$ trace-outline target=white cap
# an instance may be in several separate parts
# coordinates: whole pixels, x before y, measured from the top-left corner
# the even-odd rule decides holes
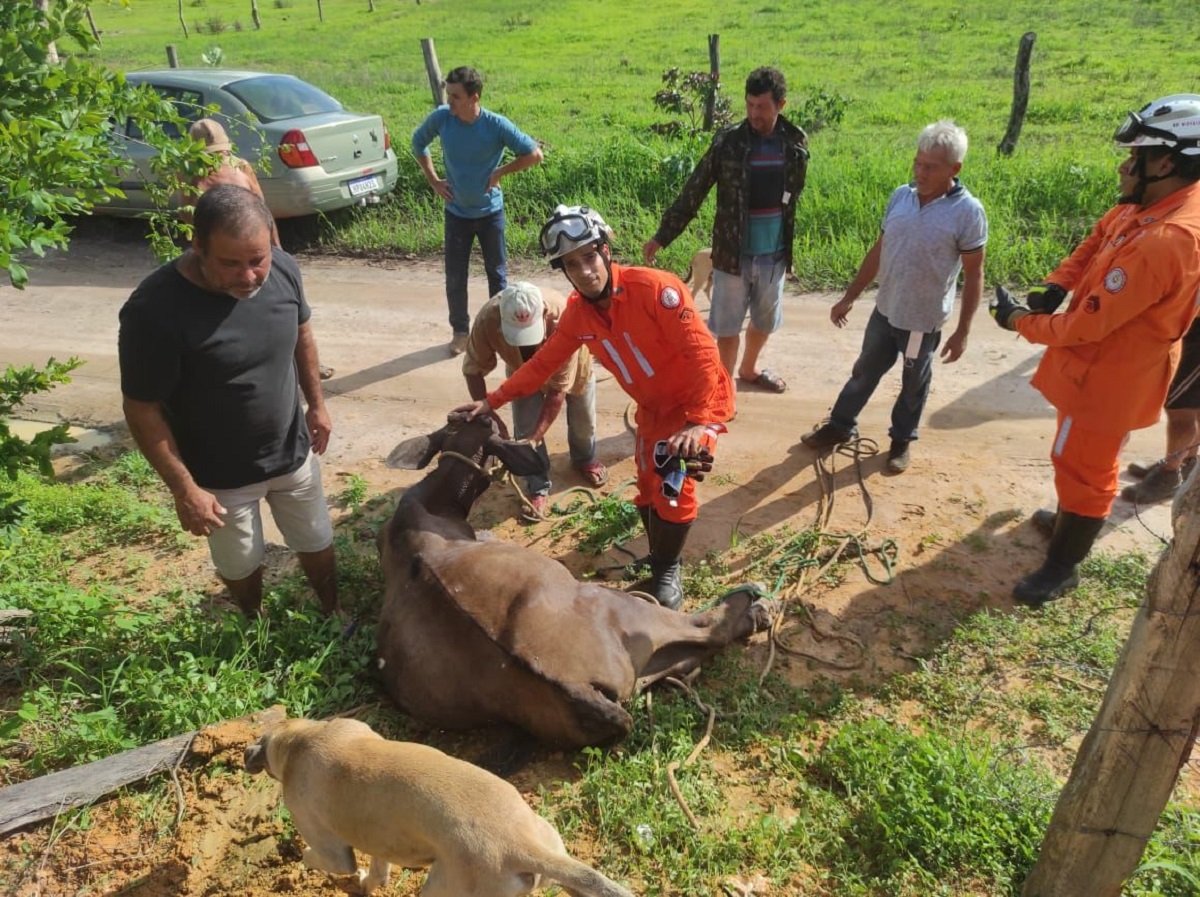
[[[515,282],[507,287],[499,294],[500,298],[499,303],[502,334],[506,342],[513,346],[520,347],[539,345],[545,339],[544,304],[540,290],[534,284],[527,282]]]

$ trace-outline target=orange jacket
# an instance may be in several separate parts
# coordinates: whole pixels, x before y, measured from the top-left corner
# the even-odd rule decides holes
[[[641,267],[624,267],[614,263],[611,267],[613,301],[605,313],[572,291],[556,330],[530,360],[486,397],[492,409],[535,392],[578,348],[584,345],[641,408],[659,414],[678,408],[687,422],[694,424],[723,423],[731,417],[734,409],[733,385],[720,360],[716,342],[695,309],[691,294],[678,278],[667,272]]]
[[[1030,342],[1049,346],[1031,382],[1061,412],[1078,420],[1081,426],[1105,432],[1126,432],[1157,422],[1179,355],[1178,341],[1193,322],[1200,293],[1200,184],[1192,184],[1145,208],[1122,203],[1102,216],[1089,237],[1047,278],[1074,294],[1065,313],[1024,315],[1016,323],[1017,331]]]

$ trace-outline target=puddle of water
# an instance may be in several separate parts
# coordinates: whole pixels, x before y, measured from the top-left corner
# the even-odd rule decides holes
[[[87,428],[71,426],[68,433],[77,441],[72,443],[56,446],[53,450],[54,454],[67,453],[82,453],[106,446],[113,442],[113,436],[108,432]],[[41,432],[51,429],[55,424],[42,421],[11,419],[7,422],[11,432],[20,439],[28,441]]]

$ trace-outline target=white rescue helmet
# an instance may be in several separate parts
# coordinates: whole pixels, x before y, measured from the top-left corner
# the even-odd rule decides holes
[[[555,269],[562,268],[562,257],[582,247],[609,241],[612,231],[600,215],[586,206],[570,206],[559,204],[541,230],[539,240],[542,249]]]
[[[1150,102],[1138,112],[1130,112],[1121,126],[1114,135],[1115,143],[1123,147],[1165,146],[1185,156],[1200,156],[1200,94],[1173,94]]]

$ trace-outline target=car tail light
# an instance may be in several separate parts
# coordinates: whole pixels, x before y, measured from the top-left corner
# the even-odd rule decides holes
[[[318,159],[312,151],[302,130],[294,129],[284,134],[278,149],[278,154],[282,162],[290,168],[314,167],[320,164]]]
[[[384,148],[385,154],[391,147],[391,139],[390,134],[385,124],[384,129]]]

